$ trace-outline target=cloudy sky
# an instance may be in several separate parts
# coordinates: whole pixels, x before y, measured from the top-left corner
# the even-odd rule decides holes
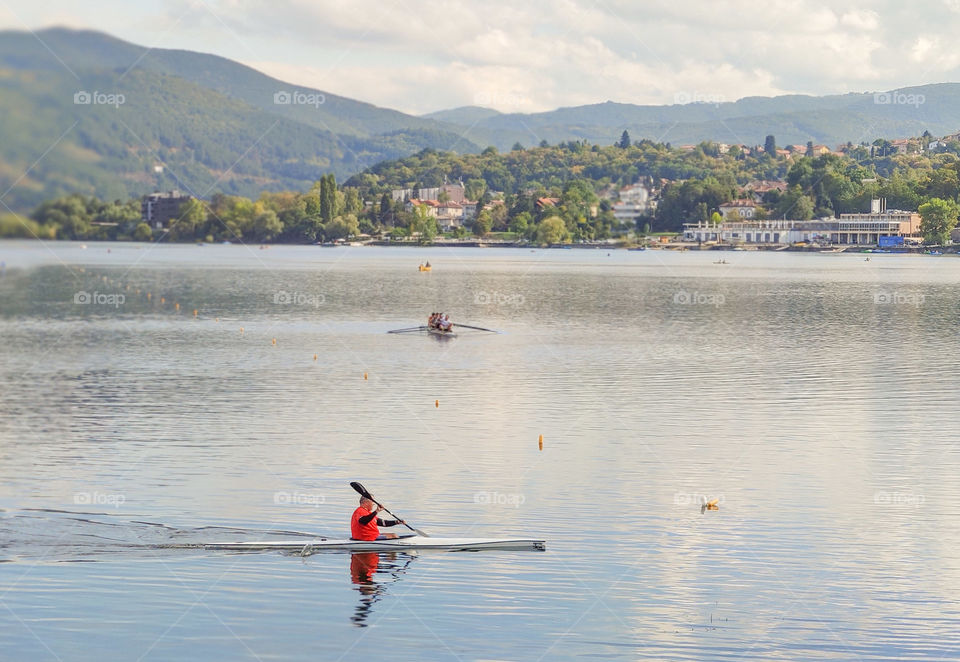
[[[952,43],[960,28],[960,0],[874,0],[870,2],[819,0],[484,0],[83,0],[0,0],[0,28],[33,30],[52,25],[98,29],[140,45],[210,52],[240,61],[283,80],[417,114],[464,105],[483,105],[505,111],[531,112],[609,100],[645,104],[738,99],[745,96],[796,93],[819,94],[886,90],[928,83],[960,80],[960,53]]]

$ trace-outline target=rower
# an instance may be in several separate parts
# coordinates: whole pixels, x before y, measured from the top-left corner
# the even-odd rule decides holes
[[[351,539],[367,541],[390,539],[396,539],[398,535],[390,533],[381,535],[378,526],[390,527],[406,523],[402,520],[384,520],[377,517],[382,508],[366,497],[361,497],[359,506],[354,512],[351,519]]]

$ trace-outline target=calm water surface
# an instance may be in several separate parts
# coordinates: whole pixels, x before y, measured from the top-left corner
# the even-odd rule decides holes
[[[960,258],[946,256],[632,252],[204,246],[3,242],[0,288],[0,659],[19,660],[443,660],[960,659],[960,457],[957,389]],[[396,512],[434,535],[538,537],[547,540],[547,551],[379,556],[214,553],[175,545],[316,534],[344,536],[356,498],[350,480],[361,480]],[[434,309],[503,334],[464,331],[452,341],[385,331],[420,324]],[[703,499],[719,499],[719,510],[701,511]],[[415,270],[427,258],[434,272]]]

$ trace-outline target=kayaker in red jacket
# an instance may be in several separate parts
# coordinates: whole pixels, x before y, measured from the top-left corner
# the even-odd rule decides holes
[[[378,526],[390,527],[406,523],[402,520],[384,520],[376,517],[382,509],[369,499],[363,496],[360,500],[360,505],[353,513],[351,520],[351,539],[368,541],[380,539],[394,539],[398,536],[392,533],[380,535]]]

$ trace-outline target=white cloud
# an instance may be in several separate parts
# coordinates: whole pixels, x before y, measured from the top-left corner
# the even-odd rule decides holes
[[[213,52],[241,61],[287,81],[412,112],[479,103],[507,111],[533,111],[608,100],[669,105],[680,94],[738,99],[744,96],[795,93],[818,94],[887,89],[960,78],[960,58],[951,51],[952,36],[960,27],[960,0],[872,0],[868,7],[844,0],[693,0],[640,3],[632,0],[536,0],[530,3],[502,0],[408,0],[392,2],[325,0],[157,0],[143,5],[115,0],[99,0],[86,19],[74,17],[75,5],[68,0],[46,0],[42,8],[32,0],[5,0],[33,28],[48,24],[52,14],[74,25],[85,20],[136,43]],[[143,25],[170,26],[183,15],[174,29],[144,32]],[[0,24],[15,22],[4,14],[0,3]]]

